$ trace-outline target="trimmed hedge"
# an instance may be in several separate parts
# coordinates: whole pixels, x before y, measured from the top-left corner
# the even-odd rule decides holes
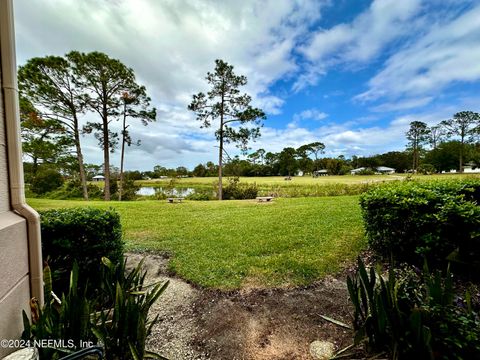
[[[436,263],[443,262],[452,251],[458,248],[462,256],[472,257],[480,255],[480,187],[480,179],[469,179],[456,181],[410,182],[391,184],[375,188],[362,195],[360,199],[366,232],[370,247],[379,254],[385,257],[392,256],[397,259],[410,262],[419,262],[424,255],[429,262]]]
[[[122,232],[119,214],[112,210],[103,210],[88,207],[84,208],[57,209],[40,212],[41,218],[42,246],[43,257],[48,263],[53,272],[54,280],[64,285],[68,285],[68,280],[74,261],[78,263],[82,279],[89,279],[90,284],[95,288],[95,284],[103,267],[101,261],[101,257],[107,257],[114,262],[122,262],[123,252]]]

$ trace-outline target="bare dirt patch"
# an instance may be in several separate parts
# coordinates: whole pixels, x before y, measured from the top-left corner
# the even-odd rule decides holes
[[[326,315],[349,324],[351,309],[349,305],[347,289],[343,277],[329,277],[311,286],[291,289],[254,289],[230,292],[200,289],[168,274],[167,267],[168,259],[163,256],[147,254],[145,264],[148,270],[148,281],[170,280],[170,285],[151,311],[156,314],[160,314],[161,321],[155,326],[146,346],[171,359],[311,359],[309,352],[309,344],[315,340],[326,340],[334,343],[337,351],[352,343],[352,332],[320,318],[320,315]],[[129,262],[136,263],[146,254],[129,254]]]

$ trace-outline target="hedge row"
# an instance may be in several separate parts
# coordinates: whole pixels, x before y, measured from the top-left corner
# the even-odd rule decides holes
[[[373,189],[362,195],[360,199],[366,231],[370,247],[384,257],[392,256],[397,259],[410,262],[421,262],[424,256],[431,263],[443,262],[448,255],[457,248],[462,257],[473,258],[480,255],[480,201],[480,179],[469,179],[465,180],[426,182],[409,182],[390,184]]]
[[[122,231],[119,214],[112,210],[103,210],[85,207],[87,208],[56,209],[40,212],[41,217],[42,249],[43,257],[53,271],[54,279],[57,284],[67,286],[69,277],[74,261],[78,263],[82,279],[88,279],[92,289],[96,286],[95,282],[99,279],[99,274],[103,267],[100,260],[103,256],[107,257],[113,262],[117,263],[122,261],[123,249]]]

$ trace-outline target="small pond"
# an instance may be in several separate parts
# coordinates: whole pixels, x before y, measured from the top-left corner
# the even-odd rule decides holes
[[[157,194],[164,194],[168,196],[179,197],[186,197],[196,192],[194,188],[176,188],[150,187],[141,187],[137,192],[136,194],[142,196],[151,196]]]

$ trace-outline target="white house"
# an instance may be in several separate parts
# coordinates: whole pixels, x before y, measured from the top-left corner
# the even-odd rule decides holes
[[[313,176],[315,177],[322,176],[328,176],[328,170],[326,169],[319,169],[321,170],[316,170],[313,172]]]
[[[395,169],[393,168],[382,166],[380,166],[376,168],[376,170],[377,172],[383,174],[391,174],[395,173]]]
[[[391,174],[395,173],[395,169],[393,168],[382,166],[377,167],[372,169],[373,170],[377,173],[382,174]],[[365,170],[367,170],[371,168],[361,167],[360,168],[354,169],[350,171],[351,173],[351,175],[355,175]]]
[[[350,171],[351,175],[355,175],[367,169],[368,168],[362,167],[358,168],[357,168]]]
[[[103,181],[105,180],[105,177],[102,175],[97,175],[93,177],[92,180],[96,182]]]

